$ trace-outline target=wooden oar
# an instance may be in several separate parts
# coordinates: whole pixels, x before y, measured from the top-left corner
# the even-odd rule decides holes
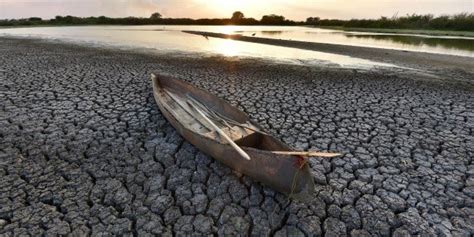
[[[209,130],[211,131],[214,129],[207,123],[206,122],[208,121],[203,121],[203,119],[200,119],[194,116],[196,114],[191,111],[190,110],[189,106],[184,106],[187,104],[185,104],[177,97],[172,93],[166,90],[164,90],[162,91],[166,94],[175,102],[187,113],[197,121],[203,126]],[[170,112],[174,110],[170,109]],[[166,105],[166,103],[163,104]],[[177,116],[179,116],[178,114]]]
[[[337,157],[343,155],[340,153],[330,153],[324,152],[306,151],[270,151],[275,154],[286,155],[295,155],[307,157],[317,157],[330,158]]]
[[[230,127],[229,124],[231,125],[238,126],[238,127],[248,129],[252,131],[260,133],[266,135],[270,135],[262,131],[258,130],[258,128],[248,126],[245,124],[239,123],[223,115],[216,112],[204,105],[199,102],[191,96],[188,93],[187,98],[189,99],[194,103],[200,107],[211,115],[211,117],[216,117],[214,118],[223,121],[221,122],[228,123],[226,126]]]
[[[188,104],[196,110],[203,119],[213,127],[215,131],[231,145],[241,156],[248,160],[251,160],[250,156],[243,150],[223,131],[211,120],[196,106],[189,100],[186,100]]]
[[[231,146],[242,156],[249,161],[250,159],[249,155],[238,146],[232,139],[228,137],[226,133],[224,132],[214,123],[199,109],[190,101],[186,100],[187,104],[199,113],[199,114],[202,118],[212,129],[210,129],[210,130],[214,129],[217,133],[227,141],[228,141]],[[174,94],[168,91],[164,90],[165,93],[171,98],[184,110],[189,114],[194,117],[192,113],[188,110]],[[207,127],[206,123],[201,122],[201,119],[195,118],[198,121],[203,125]]]

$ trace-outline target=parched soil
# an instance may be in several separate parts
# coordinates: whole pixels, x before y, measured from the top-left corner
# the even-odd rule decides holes
[[[248,59],[232,60],[218,57],[197,59],[162,55],[146,55],[127,51],[111,50],[27,40],[0,38],[0,235],[9,236],[28,234],[33,236],[74,234],[79,235],[194,235],[287,236],[407,236],[412,235],[435,236],[472,236],[474,232],[474,135],[474,86],[437,81],[375,70],[369,71],[277,64]],[[240,176],[202,153],[181,138],[160,113],[154,101],[149,76],[151,72],[169,73],[209,91],[237,106],[268,131],[295,148],[344,152],[340,159],[310,159],[312,174],[317,185],[314,199],[308,203],[295,202],[244,176]]]

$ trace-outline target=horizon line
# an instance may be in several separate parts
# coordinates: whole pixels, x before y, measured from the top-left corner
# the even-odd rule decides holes
[[[354,19],[361,20],[373,20],[382,18],[386,17],[390,19],[403,17],[408,16],[416,15],[425,16],[432,15],[433,17],[450,16],[462,15],[463,14],[470,15],[474,15],[474,12],[464,11],[466,12],[461,12],[450,14],[437,14],[431,13],[421,14],[415,13],[407,14],[400,16],[395,13],[390,17],[381,15],[377,18],[350,18],[346,19],[334,18],[322,18],[320,19],[335,20],[350,20]],[[43,20],[54,20],[57,16],[64,17],[68,17],[68,16],[80,18],[94,18],[104,17],[112,19],[132,18],[148,19],[152,17],[136,16],[131,16],[115,17],[111,17],[104,15],[100,15],[96,16],[92,15],[88,16],[79,16],[67,14],[68,15],[57,15],[52,18],[45,18],[37,16],[33,16],[17,18],[0,18],[0,20],[18,20],[34,18],[40,18]],[[225,18],[213,17],[203,18],[181,17],[162,17],[159,19],[189,19],[193,20],[208,19],[231,19],[231,17]],[[271,13],[272,14],[265,14],[260,17],[272,15],[283,16],[287,20],[297,22],[303,22],[306,20],[294,20],[287,18],[283,15]],[[244,19],[253,19],[258,20],[258,18],[252,17],[244,17]],[[316,15],[311,15],[306,18],[313,17],[320,17]]]

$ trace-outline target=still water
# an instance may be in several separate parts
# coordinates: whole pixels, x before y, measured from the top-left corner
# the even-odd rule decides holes
[[[300,63],[335,64],[350,67],[392,66],[391,65],[340,55],[275,46],[251,43],[222,39],[207,38],[200,36],[182,33],[181,30],[191,30],[238,34],[260,37],[330,43],[399,49],[468,56],[474,57],[474,38],[450,37],[431,37],[411,35],[397,35],[370,33],[352,33],[342,31],[303,27],[261,26],[171,26],[154,25],[150,26],[92,26],[58,27],[10,28],[0,29],[0,35],[23,37],[29,37],[72,42],[100,46],[120,47],[142,49],[159,53],[166,53],[170,52],[193,55],[222,55],[228,57],[256,57]]]
[[[143,26],[136,28],[143,30],[193,30],[232,34],[241,34],[247,36],[303,41],[325,43],[371,47],[385,48],[434,53],[456,55],[467,56],[474,57],[474,38],[470,37],[444,36],[435,36],[408,34],[372,33],[366,32],[351,32],[310,27],[272,26]]]
[[[474,38],[470,37],[444,36],[435,36],[408,34],[370,33],[366,32],[352,32],[337,30],[333,30],[317,28],[299,27],[270,27],[264,30],[258,29],[253,30],[251,27],[244,29],[240,29],[236,28],[233,32],[239,34],[250,36],[270,38],[295,40],[313,42],[338,44],[359,46],[385,48],[413,51],[455,55],[474,57]]]

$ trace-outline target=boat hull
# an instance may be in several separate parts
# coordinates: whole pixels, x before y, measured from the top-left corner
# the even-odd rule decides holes
[[[305,159],[301,157],[284,155],[277,155],[267,151],[245,146],[240,147],[253,159],[246,160],[228,144],[224,144],[186,128],[164,105],[163,94],[161,91],[163,84],[175,83],[177,87],[184,83],[188,93],[196,97],[202,95],[203,91],[196,88],[189,89],[187,83],[173,79],[161,76],[152,78],[152,82],[154,90],[154,96],[160,110],[164,116],[178,132],[182,136],[201,151],[234,170],[239,173],[245,174],[253,179],[261,182],[280,192],[284,193],[298,200],[305,200],[310,199],[314,190],[314,183]],[[275,148],[273,150],[290,151],[289,147],[276,139],[267,136],[267,143]],[[226,103],[217,97],[215,98],[206,98],[216,103]],[[233,109],[223,106],[223,109],[228,111]],[[246,115],[240,114],[241,118],[245,119]]]

